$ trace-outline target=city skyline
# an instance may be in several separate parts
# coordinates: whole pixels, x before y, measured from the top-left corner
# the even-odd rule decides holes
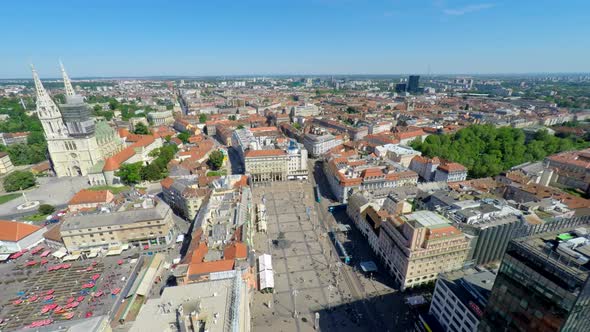
[[[415,3],[320,0],[283,4],[261,1],[244,4],[229,2],[224,6],[178,2],[172,5],[156,1],[119,4],[111,1],[91,5],[72,3],[65,4],[20,2],[5,4],[5,10],[14,14],[0,22],[0,28],[11,33],[5,34],[6,49],[0,56],[0,79],[29,78],[29,63],[36,64],[42,78],[59,77],[58,59],[62,59],[74,77],[140,77],[159,76],[330,75],[419,74],[570,73],[590,72],[590,65],[586,60],[590,49],[580,42],[590,31],[583,15],[590,7],[581,1],[571,1],[567,6],[547,1],[510,3],[501,1],[420,1]]]

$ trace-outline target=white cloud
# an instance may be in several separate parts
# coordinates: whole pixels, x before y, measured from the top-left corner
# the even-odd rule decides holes
[[[495,4],[489,3],[485,3],[483,4],[478,4],[465,6],[460,8],[449,9],[445,9],[444,8],[443,13],[447,15],[458,16],[464,15],[469,13],[476,12],[492,8],[496,5]]]

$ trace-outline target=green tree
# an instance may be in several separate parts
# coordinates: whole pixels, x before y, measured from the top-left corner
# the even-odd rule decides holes
[[[223,164],[224,156],[224,155],[221,151],[217,150],[212,152],[211,152],[209,156],[209,164],[212,169],[216,170],[220,169]]]
[[[147,135],[150,133],[148,127],[144,124],[141,122],[140,122],[135,125],[134,133],[137,134],[143,135]]]
[[[200,114],[199,117],[199,122],[201,123],[205,123],[207,120],[207,115],[205,114]]]
[[[124,164],[120,167],[119,171],[117,171],[115,175],[119,177],[124,184],[129,185],[133,185],[139,183],[141,180],[141,176],[142,162],[138,162],[136,163],[128,164]]]
[[[162,171],[159,166],[155,163],[151,163],[144,167],[142,167],[140,172],[142,180],[149,181],[154,181],[159,180],[163,178],[162,173]]]
[[[177,135],[177,137],[185,144],[189,142],[190,134],[187,132],[182,132]]]
[[[41,145],[45,145],[46,143],[45,137],[43,133],[42,132],[34,131],[32,132],[30,132],[28,137],[27,138],[27,144],[29,145],[33,145],[37,144]]]
[[[295,122],[294,124],[293,122],[293,127],[298,130],[302,129],[301,128],[301,124],[297,122]]]
[[[53,213],[56,209],[55,207],[49,204],[41,204],[38,208],[38,213],[44,215],[48,215]]]
[[[231,121],[236,121],[236,116],[235,115],[231,115],[227,118]]]
[[[237,129],[244,129],[245,128],[243,124],[239,124],[237,127]]]
[[[33,174],[29,171],[14,171],[4,178],[3,184],[5,190],[9,192],[26,189],[31,187],[36,184],[36,180]]]

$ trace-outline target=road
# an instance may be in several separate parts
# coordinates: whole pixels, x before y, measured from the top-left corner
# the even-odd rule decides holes
[[[338,269],[341,273],[353,297],[354,301],[360,303],[362,317],[367,318],[364,321],[368,323],[373,330],[382,331],[387,330],[380,318],[376,317],[374,308],[370,308],[366,301],[367,297],[358,278],[350,267],[345,265],[340,265]],[[325,198],[318,203],[316,202],[315,207],[319,222],[323,230],[329,231],[336,226],[336,221],[327,211],[329,204]],[[314,187],[319,184],[321,193],[324,197],[330,195],[325,195],[329,190],[328,184],[321,168],[321,164],[310,160],[310,169],[313,169],[312,183]],[[339,257],[338,252],[333,242],[329,240],[331,249],[334,257]]]
[[[365,320],[370,326],[372,330],[385,331],[413,331],[413,322],[410,316],[409,309],[405,304],[403,295],[394,290],[394,280],[385,272],[378,272],[375,277],[364,275],[357,267],[361,261],[373,260],[379,267],[379,271],[387,271],[381,265],[378,258],[373,252],[367,241],[356,228],[344,210],[333,214],[328,212],[328,207],[332,205],[328,199],[333,197],[330,190],[320,162],[310,161],[310,170],[313,169],[312,185],[319,185],[320,191],[323,198],[320,203],[316,202],[315,207],[322,227],[329,229],[339,223],[349,224],[351,231],[346,235],[347,241],[343,243],[347,251],[353,256],[351,265],[342,265],[339,271],[353,296],[354,301]],[[339,256],[333,241],[328,241],[335,257]]]

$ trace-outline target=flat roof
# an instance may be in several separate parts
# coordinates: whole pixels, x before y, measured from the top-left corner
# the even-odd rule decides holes
[[[432,211],[423,210],[421,211],[416,211],[410,214],[402,216],[409,221],[414,221],[420,225],[424,227],[432,228],[445,227],[450,225],[452,223],[448,219]]]
[[[164,203],[157,201],[156,207],[146,208],[140,208],[123,211],[116,211],[109,213],[100,213],[82,214],[70,216],[66,216],[60,230],[66,231],[89,228],[117,225],[131,224],[137,222],[156,220],[163,220],[170,212],[170,208]]]

